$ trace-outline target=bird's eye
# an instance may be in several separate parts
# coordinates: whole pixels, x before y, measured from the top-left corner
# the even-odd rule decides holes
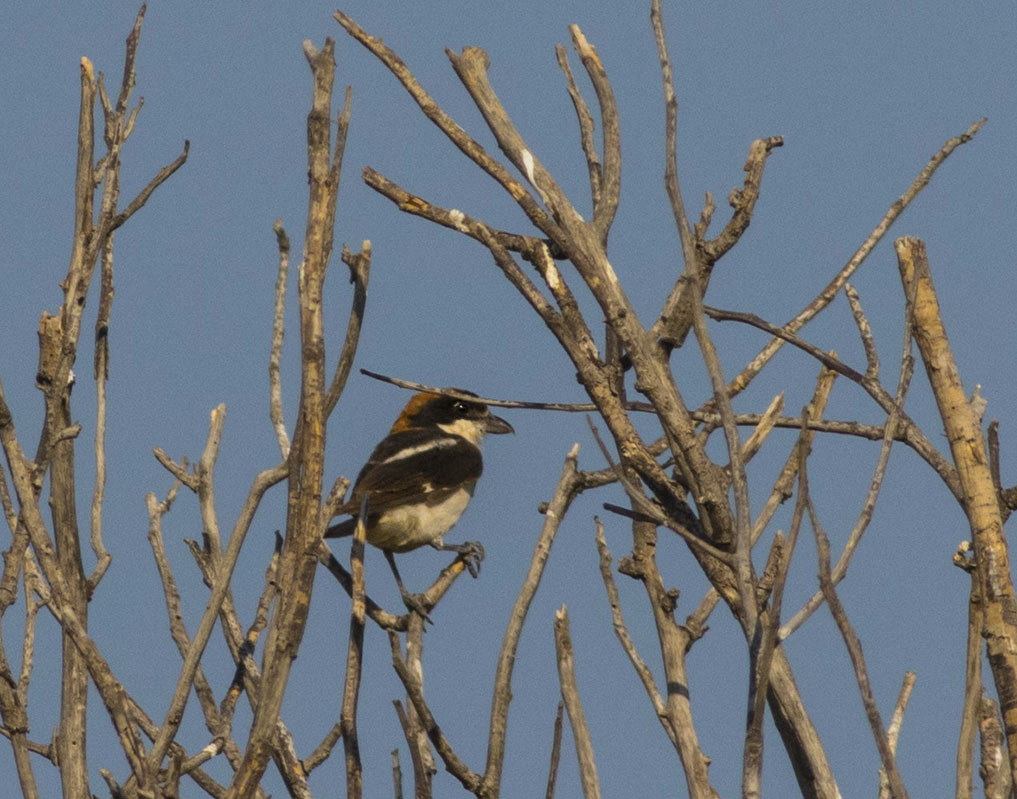
[[[465,403],[461,401],[456,401],[453,406],[453,409],[459,414],[465,415],[467,411],[467,408]]]

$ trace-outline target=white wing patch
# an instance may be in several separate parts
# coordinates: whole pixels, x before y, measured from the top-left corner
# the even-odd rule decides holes
[[[434,449],[443,449],[453,447],[458,443],[456,438],[440,438],[398,451],[381,462],[383,464],[388,464],[409,458]]]

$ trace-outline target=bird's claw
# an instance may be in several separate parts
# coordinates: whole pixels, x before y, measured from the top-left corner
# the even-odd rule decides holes
[[[458,553],[471,577],[477,578],[481,569],[481,563],[485,556],[485,551],[481,543],[477,542],[466,542],[457,548]]]

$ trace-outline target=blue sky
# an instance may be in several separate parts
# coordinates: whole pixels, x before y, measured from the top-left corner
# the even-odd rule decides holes
[[[178,669],[146,536],[145,493],[165,494],[171,481],[150,454],[153,446],[196,460],[215,404],[229,408],[216,485],[220,520],[229,529],[254,474],[279,457],[268,417],[267,360],[276,254],[271,222],[281,216],[299,253],[306,202],[304,131],[311,82],[300,42],[337,38],[338,86],[353,85],[354,101],[335,238],[355,248],[370,238],[374,254],[367,318],[356,366],[433,384],[465,386],[492,397],[582,400],[570,363],[477,244],[399,212],[361,183],[359,171],[367,165],[433,202],[463,210],[503,228],[529,232],[518,208],[426,122],[390,74],[337,26],[329,4],[151,3],[143,31],[136,93],[146,101],[123,160],[124,197],[131,196],[190,139],[190,160],[117,235],[105,535],[115,561],[91,604],[91,628],[124,684],[151,714],[160,717]],[[880,344],[886,383],[894,383],[902,326],[901,292],[890,237],[907,234],[924,238],[964,383],[978,383],[1002,429],[1004,482],[1013,482],[1015,230],[1017,20],[1009,3],[664,4],[679,99],[679,169],[690,215],[714,192],[719,227],[752,139],[782,134],[786,145],[771,156],[753,223],[742,242],[716,269],[707,301],[782,322],[806,304],[845,262],[941,144],[984,116],[990,120],[974,140],[957,151],[853,279]],[[491,54],[491,81],[531,147],[584,211],[589,207],[575,121],[553,54],[574,22],[597,47],[618,96],[623,144],[623,190],[609,255],[630,297],[649,325],[680,268],[680,254],[663,186],[663,108],[647,3],[408,3],[356,1],[342,8],[398,52],[445,109],[494,153],[497,149],[442,51],[476,44]],[[0,147],[4,184],[0,197],[0,373],[26,450],[34,445],[42,410],[34,382],[38,315],[57,309],[69,252],[79,58],[87,55],[118,86],[124,41],[137,7],[112,4],[21,3],[5,10],[0,31]],[[900,770],[914,797],[950,792],[961,697],[968,583],[949,558],[968,530],[956,504],[922,461],[897,449],[877,513],[840,593],[865,647],[879,707],[887,719],[905,670],[919,674],[899,745]],[[542,793],[557,695],[552,632],[553,609],[569,605],[579,678],[605,795],[684,795],[680,767],[615,639],[597,567],[592,517],[622,493],[614,489],[579,499],[563,526],[518,652],[504,796]],[[425,644],[426,689],[438,718],[465,761],[480,770],[496,651],[541,524],[536,505],[550,496],[567,449],[579,440],[581,468],[604,466],[582,416],[506,411],[518,435],[488,442],[485,478],[452,539],[482,539],[489,554],[479,581],[462,580],[437,610]],[[844,796],[873,794],[878,763],[843,646],[823,609],[785,645]],[[747,657],[735,624],[721,607],[688,658],[693,709],[714,784],[725,797],[738,793]],[[337,718],[349,602],[323,573],[284,710],[304,754]],[[811,465],[811,486],[836,552],[861,506],[878,450],[869,443],[820,437]],[[355,375],[329,426],[328,475],[353,475],[407,398],[404,391]],[[367,796],[390,796],[389,751],[402,743],[390,700],[401,695],[383,633],[370,628],[361,708]],[[274,531],[284,520],[285,493],[270,494],[246,545],[233,587],[242,618],[251,619]],[[182,541],[201,536],[195,501],[183,493],[163,524],[192,630],[208,596]],[[784,351],[735,408],[758,412],[781,390],[791,413],[807,402],[816,369],[805,355]],[[59,638],[47,617],[40,625],[32,702],[33,740],[48,741],[53,726]],[[706,584],[682,544],[664,535],[658,551],[666,580],[680,589],[679,619],[695,608]],[[843,297],[804,334],[856,366],[865,363]],[[79,446],[82,502],[90,496],[94,393],[85,339],[73,414],[85,427]],[[726,370],[732,374],[766,342],[761,333],[727,324],[713,327]],[[336,258],[326,296],[332,358],[338,354],[350,298],[343,265]],[[640,588],[619,577],[624,608],[644,657],[656,667],[656,648]],[[794,780],[772,725],[768,728],[764,789],[771,796],[794,794]],[[100,766],[127,772],[97,703],[89,746],[95,789]],[[791,614],[816,587],[814,551],[807,537],[796,557],[784,609]],[[775,433],[751,475],[756,510],[794,437]],[[829,416],[882,422],[872,402],[847,383],[835,387]],[[708,397],[700,362],[689,346],[673,357],[680,388],[692,406]],[[947,447],[922,373],[906,406],[937,446]],[[409,586],[425,586],[445,559],[423,550],[400,559]],[[288,419],[297,405],[296,316],[291,313],[284,374]],[[368,590],[389,606],[399,601],[382,559],[372,552]],[[220,696],[233,673],[218,636],[207,654],[207,670]],[[311,786],[325,795],[341,777],[340,756],[317,771]],[[205,745],[208,737],[192,706],[183,733],[189,751]],[[558,796],[579,794],[567,737]],[[626,525],[607,517],[607,539],[616,558],[626,554]],[[5,646],[17,662],[17,607],[4,618]],[[52,769],[36,761],[45,794],[56,790]],[[448,796],[457,787],[440,770],[435,793]],[[10,751],[0,745],[0,774],[11,769]],[[789,507],[774,522],[787,529]]]

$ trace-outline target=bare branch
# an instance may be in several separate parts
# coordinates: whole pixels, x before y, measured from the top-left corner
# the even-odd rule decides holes
[[[399,753],[398,749],[394,749],[391,754],[392,760],[392,766],[394,789],[394,799],[403,799],[402,784],[402,775],[399,760]]]
[[[450,774],[460,781],[466,790],[476,793],[482,781],[481,775],[474,773],[457,756],[435,719],[424,698],[420,678],[410,670],[400,651],[398,635],[390,630],[389,637],[394,667],[404,686],[428,737],[438,752]]]
[[[365,184],[396,204],[401,211],[426,219],[442,226],[459,232],[483,243],[483,238],[478,234],[473,217],[458,209],[445,209],[409,192],[388,179],[370,167],[364,167],[362,174]],[[516,234],[493,228],[489,228],[493,236],[506,250],[518,252],[528,258],[539,242],[544,243],[555,258],[563,259],[564,255],[556,245],[548,239]]]
[[[743,187],[732,189],[727,200],[734,211],[732,217],[715,239],[701,241],[704,264],[707,273],[714,263],[726,254],[739,240],[749,226],[756,202],[760,194],[762,178],[766,160],[775,148],[783,147],[783,137],[778,136],[755,140],[751,144],[743,170],[746,174]],[[704,276],[700,274],[700,280],[705,280]],[[711,197],[708,204],[713,202]]]
[[[490,792],[500,785],[505,752],[508,713],[511,700],[511,682],[517,648],[528,611],[540,582],[555,536],[577,490],[576,479],[579,445],[575,444],[568,453],[554,494],[544,513],[544,523],[534,551],[526,577],[513,606],[500,651],[495,676],[489,731],[487,761],[482,783],[483,791]]]
[[[890,746],[871,688],[860,642],[851,625],[836,593],[830,574],[830,548],[829,541],[819,522],[810,501],[808,508],[817,546],[819,562],[819,580],[828,606],[841,633],[853,665],[861,696],[889,787],[889,794],[892,799],[907,799],[908,794],[898,771],[894,754]]]
[[[1000,720],[999,705],[983,691],[980,710],[979,725],[981,736],[981,763],[979,771],[983,782],[986,799],[1006,799],[1012,795],[1012,783],[1008,770],[1003,765],[1006,761],[1004,730]]]
[[[895,753],[899,734],[903,719],[916,678],[915,672],[910,671],[905,674],[887,733],[888,743],[891,751]],[[880,768],[880,799],[890,799],[890,786],[888,778],[884,770]]]
[[[958,499],[962,499],[962,490],[956,470],[931,443],[921,429],[893,399],[880,383],[846,365],[832,354],[825,352],[790,332],[788,327],[777,328],[753,314],[707,308],[706,313],[715,319],[722,321],[738,321],[766,331],[806,352],[825,366],[843,375],[860,386],[888,413],[895,412],[898,418],[896,422],[905,428],[907,440],[911,442],[912,448],[929,464]]]
[[[268,366],[270,389],[270,417],[283,459],[287,458],[290,450],[290,442],[286,427],[282,404],[282,394],[280,366],[284,335],[285,305],[286,289],[290,250],[290,241],[282,225],[282,219],[277,219],[272,227],[276,235],[279,254],[279,264],[275,289],[275,300],[273,318],[272,341]]]
[[[728,201],[735,212],[722,232],[712,240],[705,240],[705,233],[713,214],[712,196],[707,195],[707,205],[703,212],[701,220],[694,228],[694,242],[698,264],[698,277],[704,296],[714,264],[738,242],[748,226],[761,189],[762,176],[766,160],[773,149],[783,145],[782,137],[753,140],[744,169],[746,176],[743,189],[732,189]],[[665,351],[674,346],[680,346],[691,326],[691,300],[689,289],[694,276],[685,271],[673,288],[650,333],[658,337]]]
[[[733,416],[731,402],[719,357],[707,328],[702,301],[704,285],[697,276],[689,286],[692,312],[692,325],[713,389],[713,400],[720,414],[730,460],[729,473],[734,499],[735,510],[732,570],[734,574],[740,599],[739,621],[750,637],[754,638],[758,615],[755,592],[756,578],[751,558],[752,545],[751,534],[752,524],[748,485],[742,454],[742,447]]]
[[[288,469],[284,463],[258,474],[253,482],[247,498],[239,514],[227,547],[218,566],[216,581],[181,668],[173,696],[169,704],[165,718],[149,755],[149,767],[156,772],[183,718],[183,711],[188,699],[195,674],[229,588],[232,574],[251,523],[262,498],[267,490],[286,477]],[[217,425],[216,413],[213,413],[210,441],[214,436]],[[224,405],[216,409],[220,418],[225,415]]]
[[[179,465],[171,459],[160,447],[154,447],[153,454],[158,462],[172,475],[184,485],[188,487],[192,492],[197,493],[199,484],[198,476],[187,471],[187,459],[184,457]]]
[[[983,630],[990,664],[1000,699],[1012,779],[1017,783],[1017,694],[1012,689],[1013,675],[1017,673],[1017,603],[999,505],[982,434],[980,414],[972,408],[964,391],[943,322],[923,241],[904,237],[895,242],[901,279],[907,297],[914,297],[913,330],[948,438],[952,454],[963,489],[960,500],[970,525],[983,605],[984,623]]]
[[[831,573],[831,579],[834,585],[839,584],[846,574],[852,558],[871,520],[885,477],[893,440],[889,432],[897,429],[900,418],[899,409],[903,407],[913,374],[912,336],[910,320],[912,304],[908,302],[903,340],[900,371],[896,393],[890,406],[891,410],[883,427],[884,435],[877,462],[863,506],[840,555]],[[810,598],[798,613],[781,628],[780,639],[784,639],[802,624],[815,610],[823,600],[823,593],[821,589]]]
[[[583,794],[586,799],[600,799],[600,790],[591,738],[580,699],[574,671],[574,658],[569,621],[567,611],[564,605],[555,613],[554,628],[559,679],[562,697],[568,714],[576,748]]]
[[[676,533],[694,549],[729,566],[733,564],[732,554],[713,545],[696,534],[698,527],[688,528],[677,519],[670,519],[640,491],[634,482],[625,475],[624,470],[614,463],[611,455],[592,420],[588,418],[589,427],[602,454],[624,488],[634,507],[633,512],[607,502],[603,504],[604,509],[638,521],[651,522],[657,526],[664,526]],[[696,521],[690,518],[690,522]]]
[[[660,63],[665,105],[665,167],[664,180],[679,238],[684,262],[684,266],[678,282],[672,290],[661,313],[659,322],[652,331],[663,344],[664,352],[668,353],[672,347],[680,345],[691,326],[691,318],[677,325],[673,320],[678,306],[678,298],[688,281],[696,281],[701,270],[693,232],[690,226],[680,190],[677,166],[677,113],[678,105],[674,87],[674,80],[663,23],[660,0],[652,0],[650,17]]]
[[[185,140],[182,152],[176,159],[162,168],[128,205],[125,209],[116,215],[111,222],[108,231],[111,233],[122,225],[147,202],[156,189],[172,176],[186,161],[188,157],[190,142]]]
[[[246,799],[260,782],[272,750],[285,688],[302,639],[318,559],[323,481],[323,456],[327,415],[325,404],[325,351],[323,309],[323,285],[332,250],[341,153],[332,149],[332,91],[335,75],[334,40],[327,38],[321,51],[305,40],[304,52],[311,69],[314,85],[307,123],[307,148],[309,187],[308,209],[302,266],[298,289],[300,315],[301,387],[292,447],[284,469],[288,479],[287,527],[279,565],[279,598],[269,629],[263,673],[245,755],[226,796],[230,799]]]
[[[654,710],[666,733],[674,746],[679,747],[679,740],[673,727],[670,723],[665,704],[659,692],[652,672],[638,652],[629,634],[621,608],[620,598],[611,570],[611,555],[608,549],[601,521],[595,517],[596,535],[596,542],[599,555],[600,570],[611,609],[614,632],[641,682],[649,698]]]
[[[401,727],[410,750],[414,776],[414,799],[429,799],[431,795],[431,780],[432,770],[425,765],[419,749],[414,739],[415,735],[414,726],[399,700],[394,700],[393,704]]]
[[[976,568],[967,556],[971,543],[965,542],[954,557],[954,562],[966,571],[970,582],[967,631],[965,653],[965,674],[963,707],[957,747],[957,763],[955,787],[955,799],[971,799],[972,795],[974,770],[973,761],[975,740],[980,718],[983,689],[981,669],[982,661],[982,606]]]
[[[353,582],[353,591],[349,638],[340,723],[345,755],[347,797],[358,799],[363,796],[363,778],[357,729],[357,712],[363,657],[363,645],[366,593],[364,583],[364,568],[363,563],[366,528],[367,494],[361,502],[361,510],[354,533],[350,559]]]
[[[342,393],[351,370],[358,343],[365,312],[371,260],[371,242],[364,239],[360,252],[353,254],[344,245],[341,258],[350,269],[350,281],[354,286],[354,297],[342,350],[325,401],[325,411],[327,416],[331,413]]]
[[[961,135],[948,139],[923,168],[909,187],[890,207],[882,219],[859,248],[818,296],[783,327],[788,332],[794,334],[831,303],[837,293],[864,261],[900,215],[929,183],[934,173],[956,148],[970,141],[987,120],[983,119],[974,123]],[[784,339],[775,336],[760,352],[731,382],[730,389],[731,397],[741,393],[783,345]]]
[[[866,377],[873,379],[878,377],[880,365],[878,353],[868,320],[863,311],[857,291],[850,283],[845,283],[844,288],[845,295],[850,305],[853,316],[861,338],[867,362]]]
[[[743,758],[743,794],[756,797],[760,796],[764,746],[763,723],[774,653],[780,639],[778,634],[785,586],[809,498],[807,470],[807,462],[812,439],[804,422],[792,455],[797,459],[798,493],[786,542],[778,530],[771,548],[771,555],[775,560],[775,571],[772,585],[770,607],[761,618],[760,633],[750,641],[750,679],[748,709]],[[820,374],[815,398],[825,404],[824,387],[828,393],[832,381],[832,373]],[[807,419],[810,410],[808,406],[802,411],[803,420]]]
[[[594,121],[588,106],[578,88],[569,65],[566,48],[561,45],[556,45],[556,56],[558,64],[565,77],[567,90],[574,106],[580,131],[580,143],[587,162],[592,200],[595,208],[600,201],[602,174],[603,168],[593,140]]]
[[[564,706],[563,702],[559,701],[557,707],[556,715],[553,730],[553,737],[548,778],[545,795],[545,799],[554,799],[555,788],[560,756],[562,733],[563,710]]]
[[[112,561],[112,557],[104,546],[102,536],[102,512],[106,481],[106,462],[105,441],[107,408],[106,393],[106,383],[108,379],[109,351],[109,325],[114,292],[113,273],[113,238],[111,234],[104,245],[102,253],[100,298],[95,328],[94,377],[96,385],[96,423],[94,447],[95,469],[95,482],[91,508],[90,543],[97,560],[95,568],[87,581],[87,594],[92,595]]]
[[[743,445],[741,456],[742,462],[747,464],[759,450],[769,434],[777,424],[784,406],[784,393],[782,392],[773,399],[761,418],[755,429]],[[734,423],[739,424],[738,415],[732,414]]]
[[[333,16],[345,30],[378,58],[396,77],[428,118],[469,158],[495,179],[523,208],[534,224],[553,240],[558,240],[556,225],[539,206],[535,200],[518,181],[514,179],[504,167],[494,159],[451,118],[422,87],[401,59],[377,37],[371,36],[361,28],[346,14],[338,10]]]
[[[577,25],[570,25],[570,31],[574,46],[594,87],[600,108],[603,137],[603,167],[598,191],[593,195],[593,226],[600,236],[601,240],[606,242],[608,232],[614,220],[619,201],[621,174],[621,149],[619,117],[613,91],[600,58],[595,49],[587,40]]]

